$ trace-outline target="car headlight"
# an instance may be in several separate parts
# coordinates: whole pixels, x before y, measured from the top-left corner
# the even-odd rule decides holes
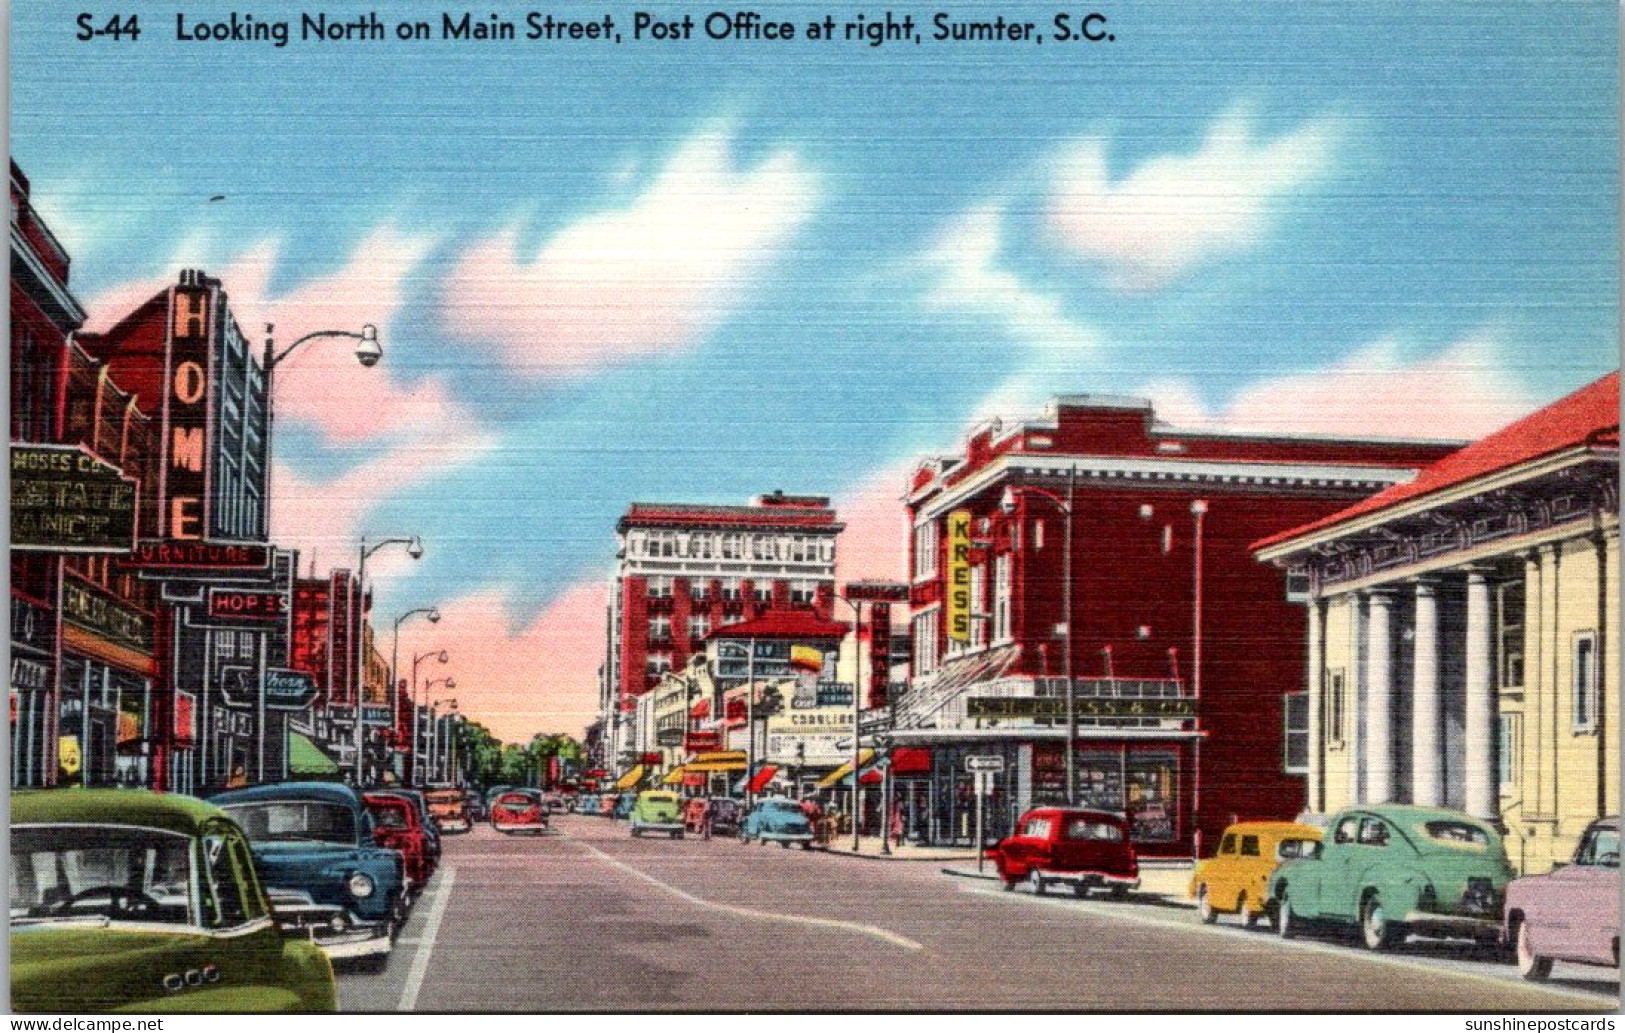
[[[375,889],[375,883],[372,877],[362,872],[356,872],[351,874],[347,881],[348,892],[356,899],[364,899],[371,896]]]

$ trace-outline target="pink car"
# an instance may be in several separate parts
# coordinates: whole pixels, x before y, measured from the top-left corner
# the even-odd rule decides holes
[[[1516,947],[1519,970],[1526,979],[1538,981],[1548,978],[1554,960],[1615,967],[1619,966],[1620,883],[1619,868],[1620,831],[1618,815],[1593,821],[1582,837],[1572,863],[1558,867],[1545,875],[1521,878],[1509,883],[1505,895],[1503,935],[1507,943]]]

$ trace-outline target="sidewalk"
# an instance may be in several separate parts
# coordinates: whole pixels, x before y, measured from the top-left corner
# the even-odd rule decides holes
[[[1143,863],[1140,867],[1141,884],[1135,895],[1162,897],[1169,904],[1194,908],[1195,904],[1186,895],[1193,865],[1182,863],[1165,864]],[[972,854],[972,863],[943,866],[941,872],[946,875],[962,878],[979,879],[997,882],[998,877],[992,862],[987,862],[981,872],[977,871]]]
[[[860,839],[860,850],[855,854],[852,849],[850,833],[840,838],[824,851],[833,856],[859,857],[872,860],[899,861],[921,861],[934,862],[975,860],[975,853],[962,847],[931,847],[908,844],[893,845],[889,855],[881,852],[881,843],[878,838],[864,837]]]

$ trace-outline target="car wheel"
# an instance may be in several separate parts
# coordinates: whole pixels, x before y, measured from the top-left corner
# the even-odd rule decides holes
[[[1110,895],[1113,900],[1121,900],[1126,899],[1130,891],[1128,887],[1119,885],[1115,885],[1110,888]]]
[[[750,840],[748,834],[745,829],[741,828],[738,833],[738,838],[741,843],[748,844]]]
[[[631,837],[636,838],[641,838],[641,829],[635,826],[630,829]]]
[[[1397,923],[1389,921],[1379,897],[1374,895],[1368,898],[1362,910],[1361,930],[1364,943],[1369,950],[1378,951],[1390,949],[1404,938],[1403,928]]]
[[[1298,922],[1293,914],[1289,898],[1283,893],[1275,905],[1275,929],[1278,936],[1282,939],[1292,939],[1298,934]]]
[[[1041,896],[1047,894],[1048,884],[1036,867],[1029,870],[1028,877],[1028,881],[1034,893]]]
[[[672,833],[672,840],[682,840],[684,837],[684,833],[680,831]]]
[[[1202,924],[1211,925],[1216,923],[1217,913],[1213,907],[1207,886],[1205,884],[1198,887],[1197,900],[1197,909],[1199,918]]]
[[[1244,927],[1251,929],[1256,927],[1260,916],[1248,910],[1248,903],[1246,894],[1242,893],[1238,898],[1236,912],[1241,919]]]
[[[1005,892],[1013,892],[1018,884],[1017,880],[1012,879],[1001,876],[1001,881],[1002,887]]]
[[[1537,982],[1545,981],[1549,977],[1553,962],[1551,958],[1540,956],[1534,952],[1528,930],[1528,922],[1519,922],[1515,939],[1517,964],[1521,976],[1526,980]]]
[[[1086,898],[1089,894],[1090,888],[1089,884],[1083,881],[1078,881],[1073,884],[1073,891],[1075,896],[1081,899]]]
[[[789,849],[790,844],[788,840],[781,840],[780,843],[781,847],[785,849]]]

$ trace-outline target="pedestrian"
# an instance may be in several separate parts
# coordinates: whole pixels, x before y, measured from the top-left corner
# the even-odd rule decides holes
[[[902,845],[903,829],[903,817],[901,809],[894,799],[890,812],[889,834],[895,847]]]

